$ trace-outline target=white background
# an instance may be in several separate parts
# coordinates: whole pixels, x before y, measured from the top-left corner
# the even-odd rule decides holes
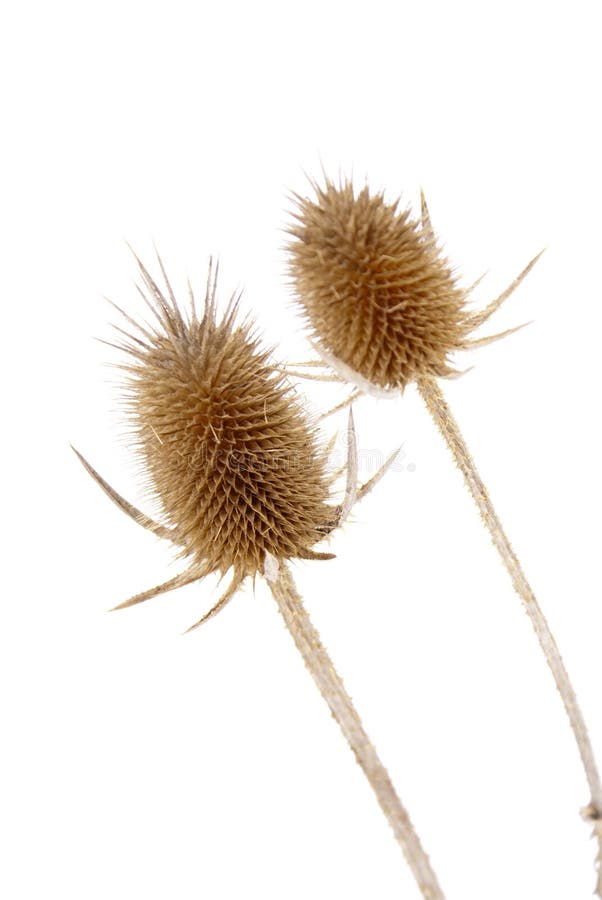
[[[600,32],[598,3],[214,3],[57,3],[12,3],[2,21],[2,287],[4,596],[2,608],[2,894],[11,900],[36,898],[136,900],[210,898],[418,898],[418,892],[374,799],[296,653],[263,582],[246,588],[218,618],[190,636],[180,635],[217,597],[213,580],[116,615],[105,609],[176,572],[169,551],[113,508],[77,463],[67,444],[74,442],[120,492],[142,504],[135,468],[119,432],[115,372],[106,366],[112,352],[93,337],[111,338],[106,294],[136,313],[135,270],[125,239],[149,262],[155,241],[180,292],[188,274],[201,292],[209,254],[220,255],[222,297],[244,285],[244,305],[283,358],[307,354],[285,281],[282,247],[290,189],[305,190],[305,172],[349,173],[415,205],[421,184],[428,195],[435,229],[467,282],[490,270],[474,301],[490,300],[544,244],[548,253],[490,326],[498,330],[533,320],[523,332],[456,361],[471,372],[444,388],[558,639],[602,760],[599,369],[602,287],[600,277]],[[404,471],[393,472],[332,542],[336,561],[293,566],[305,600],[430,853],[448,900],[585,900],[592,895],[594,846],[577,812],[589,797],[567,722],[529,625],[447,453],[412,388],[398,401],[363,400],[355,409],[360,446],[383,453],[404,441]],[[313,410],[343,398],[341,391],[308,389]],[[329,422],[326,431],[345,428],[342,414]]]

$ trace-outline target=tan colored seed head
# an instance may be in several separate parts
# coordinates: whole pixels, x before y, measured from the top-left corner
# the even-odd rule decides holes
[[[402,387],[425,375],[451,375],[448,357],[462,346],[472,325],[465,309],[466,293],[460,286],[430,233],[412,219],[409,210],[399,210],[397,203],[387,204],[382,194],[370,194],[367,187],[356,193],[349,179],[337,186],[327,178],[323,188],[314,183],[315,198],[311,199],[296,196],[295,224],[290,228],[290,269],[297,297],[311,333],[317,344],[364,379],[382,388]]]
[[[215,279],[210,276],[203,312],[199,319],[193,303],[187,316],[180,309],[166,280],[169,297],[165,297],[145,269],[140,266],[154,319],[153,328],[140,328],[140,336],[128,340],[127,387],[129,417],[151,491],[159,503],[165,521],[172,530],[172,541],[207,572],[232,568],[238,579],[263,571],[266,552],[277,558],[312,556],[311,547],[324,537],[324,525],[333,518],[333,509],[327,505],[330,484],[326,455],[298,400],[267,352],[261,348],[249,322],[236,323],[237,301],[233,299],[221,319],[216,314]]]

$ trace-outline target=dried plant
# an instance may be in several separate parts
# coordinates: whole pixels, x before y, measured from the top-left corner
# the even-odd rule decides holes
[[[126,608],[214,573],[233,572],[230,585],[218,601],[192,628],[196,627],[221,610],[248,577],[264,574],[297,648],[368,779],[404,853],[425,899],[442,900],[443,894],[411,822],[312,623],[293,584],[287,561],[293,558],[320,560],[331,558],[333,554],[313,549],[345,519],[354,503],[372,488],[394,457],[365,485],[357,489],[356,442],[352,416],[349,421],[347,479],[342,503],[330,505],[333,477],[328,468],[328,452],[286,377],[260,343],[249,320],[237,324],[238,298],[233,298],[221,318],[217,318],[216,277],[210,268],[203,312],[199,318],[191,291],[187,315],[180,309],[159,258],[166,295],[138,259],[145,290],[141,290],[154,324],[138,323],[117,307],[132,330],[118,329],[123,341],[116,346],[125,353],[126,397],[132,441],[145,473],[149,491],[160,509],[160,522],[151,519],[119,495],[78,452],[79,458],[90,475],[122,510],[144,527],[173,543],[189,566],[172,579],[132,597],[115,608]]]
[[[448,361],[452,353],[496,340],[518,329],[483,338],[469,336],[494,313],[536,263],[539,253],[505,292],[481,312],[470,312],[466,305],[469,292],[461,287],[448,261],[443,256],[432,233],[412,218],[410,209],[399,210],[399,203],[387,203],[382,194],[371,195],[367,187],[356,194],[350,180],[336,186],[328,179],[323,188],[314,182],[315,200],[296,195],[295,223],[289,230],[294,239],[289,242],[290,268],[297,297],[313,343],[322,358],[344,377],[368,392],[400,388],[425,377],[458,375]]]
[[[536,256],[505,291],[482,310],[474,312],[467,307],[470,290],[464,290],[436,241],[423,195],[420,222],[413,218],[410,210],[386,202],[382,194],[371,194],[367,186],[357,193],[349,179],[336,184],[327,178],[323,186],[312,182],[314,194],[311,198],[294,195],[295,205],[288,246],[290,267],[296,298],[309,329],[310,341],[325,364],[341,379],[370,394],[404,388],[413,381],[448,446],[528,614],[563,701],[577,743],[592,798],[582,814],[593,826],[598,842],[596,893],[602,898],[602,788],[587,729],[556,642],[500,522],[458,426],[435,379],[457,375],[450,363],[451,354],[499,339],[517,329],[482,338],[472,336],[472,332],[487,321],[524,279],[541,254]]]

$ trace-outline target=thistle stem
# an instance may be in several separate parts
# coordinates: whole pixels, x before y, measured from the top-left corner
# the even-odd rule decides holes
[[[561,697],[573,731],[591,794],[590,804],[582,811],[583,818],[593,825],[598,844],[597,866],[598,870],[596,892],[602,899],[602,786],[587,728],[568,674],[555,640],[543,613],[498,517],[485,486],[478,472],[459,428],[435,379],[429,378],[418,381],[418,389],[436,425],[446,442],[473,498],[484,524],[487,529],[529,617]]]
[[[287,627],[308,669],[366,776],[405,856],[425,900],[445,900],[434,872],[407,813],[394,789],[392,782],[376,751],[364,729],[360,718],[309,617],[289,571],[284,562],[280,561],[278,572],[273,580],[267,579]]]

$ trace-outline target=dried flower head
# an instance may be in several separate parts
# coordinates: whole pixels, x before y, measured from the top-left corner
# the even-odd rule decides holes
[[[369,781],[423,892],[434,900],[443,899],[435,875],[406,812],[305,609],[285,562],[287,558],[326,559],[333,555],[313,550],[313,546],[345,520],[355,502],[371,490],[397,456],[396,451],[364,486],[357,487],[358,459],[353,417],[349,412],[345,493],[340,505],[327,505],[333,476],[328,473],[328,450],[320,445],[315,427],[310,424],[280,365],[276,366],[259,343],[248,321],[236,324],[238,297],[233,297],[220,320],[216,314],[216,280],[210,268],[202,317],[198,317],[193,295],[187,315],[180,310],[159,257],[167,297],[138,259],[145,290],[140,291],[154,318],[153,325],[140,324],[117,307],[135,333],[117,329],[126,340],[115,347],[126,352],[127,400],[129,419],[150,492],[159,505],[163,522],[155,522],[123,498],[75,451],[87,471],[117,505],[142,526],[178,545],[191,562],[188,569],[168,582],[137,595],[115,608],[123,608],[204,577],[209,572],[233,570],[232,584],[214,606],[192,628],[197,627],[224,606],[247,576],[264,575],[298,650]]]
[[[455,351],[495,341],[517,329],[481,338],[469,338],[470,333],[486,321],[516,289],[542,254],[537,254],[507,288],[481,311],[469,312],[466,306],[467,296],[437,246],[423,195],[420,222],[413,220],[409,210],[398,210],[398,203],[387,204],[382,194],[371,195],[367,187],[356,194],[349,180],[337,186],[327,179],[323,188],[314,183],[315,199],[296,197],[296,224],[290,228],[290,272],[317,351],[340,379],[355,382],[362,390],[403,388],[411,381],[417,381],[418,390],[449,448],[535,630],[570,721],[592,796],[582,815],[593,825],[598,845],[596,894],[602,899],[602,784],[584,719],[554,637],[500,521],[459,428],[435,378],[453,373],[447,358]]]
[[[232,298],[221,319],[216,314],[216,279],[210,270],[202,316],[198,316],[193,297],[187,315],[180,309],[162,266],[167,297],[138,259],[145,290],[141,292],[154,318],[153,325],[139,324],[119,310],[134,328],[132,334],[119,329],[126,340],[118,346],[128,354],[123,368],[127,372],[126,394],[129,419],[151,496],[158,502],[162,523],[151,520],[118,495],[81,456],[84,465],[116,503],[141,524],[173,542],[190,561],[190,567],[175,579],[134,597],[121,606],[131,605],[214,572],[233,571],[232,583],[212,613],[230,598],[246,577],[264,571],[266,559],[328,558],[332,555],[312,549],[336,525],[342,508],[327,505],[332,478],[328,470],[327,452],[282,371],[259,344],[249,320],[237,324],[238,297]]]
[[[475,344],[467,336],[502,303],[505,296],[478,314],[466,310],[467,294],[438,246],[431,228],[412,218],[410,209],[399,209],[399,202],[387,203],[382,193],[371,194],[367,186],[357,193],[348,179],[337,185],[326,178],[323,188],[313,181],[314,199],[294,195],[296,206],[288,250],[294,288],[315,345],[324,358],[350,380],[384,389],[401,388],[422,377],[456,375],[449,363],[450,354]]]

